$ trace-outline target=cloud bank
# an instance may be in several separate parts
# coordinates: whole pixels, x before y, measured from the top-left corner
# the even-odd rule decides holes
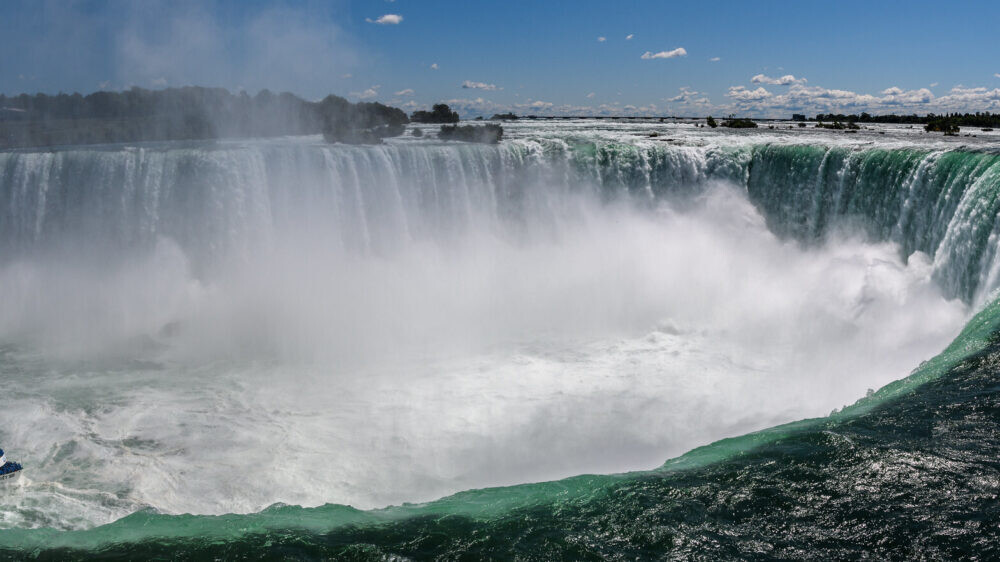
[[[733,86],[728,89],[727,96],[732,102],[724,108],[729,111],[771,116],[784,116],[792,112],[812,114],[817,113],[918,113],[923,114],[933,112],[937,113],[975,111],[1000,111],[1000,89],[955,86],[944,96],[935,96],[928,88],[906,89],[895,86],[883,89],[877,94],[858,93],[854,91],[813,86],[798,83],[791,85],[786,93],[774,94],[761,87],[751,90],[743,86]]]

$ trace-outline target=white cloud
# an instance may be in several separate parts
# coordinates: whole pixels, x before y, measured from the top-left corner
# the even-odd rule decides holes
[[[718,62],[722,59],[721,58],[717,56],[707,59],[711,62]]]
[[[167,84],[167,80],[163,77],[162,77],[151,80],[151,85],[155,87],[164,86],[168,85]]]
[[[665,99],[665,101],[673,103],[687,103],[692,100],[693,96],[701,94],[700,92],[694,91],[687,87],[682,87],[678,89],[680,93],[676,96],[669,98]]]
[[[879,100],[882,104],[889,105],[902,105],[925,104],[930,102],[934,97],[930,90],[924,88],[906,91],[898,87],[891,87],[881,92],[884,97]],[[985,91],[985,87],[981,90]]]
[[[607,37],[601,36],[597,38],[598,43],[599,42],[605,42]]]
[[[467,89],[479,89],[489,91],[494,91],[500,89],[495,85],[482,82],[475,82],[467,80],[462,83],[462,88]]]
[[[762,100],[772,96],[772,94],[762,87],[759,87],[755,90],[749,90],[742,86],[733,86],[729,88],[727,96],[740,101],[749,101]]]
[[[630,34],[625,37],[626,40],[630,40],[633,39],[634,35],[635,34]]]
[[[983,87],[975,87],[969,88],[959,85],[952,88],[950,92],[953,94],[967,94],[982,93],[987,91],[987,88]],[[900,91],[898,88],[893,88],[889,90]],[[888,89],[882,93],[890,93]]]
[[[996,73],[995,72],[994,77],[1000,78],[1000,73]]]
[[[647,51],[640,58],[644,60],[659,59],[667,59],[687,55],[687,51],[682,47],[679,47],[670,51],[663,51],[655,53]]]
[[[595,97],[595,93],[593,92],[586,94],[586,98],[591,99]]]
[[[938,82],[934,82],[929,85],[929,87],[936,87],[940,84]]]
[[[399,96],[410,96],[414,95],[414,90],[412,89],[407,88],[396,92],[395,93],[394,95]]]
[[[396,14],[386,14],[381,16],[374,20],[367,18],[366,19],[367,22],[372,23],[383,25],[397,25],[403,21],[403,16]]]
[[[755,84],[782,85],[803,84],[808,81],[804,78],[797,78],[793,75],[786,75],[776,78],[769,77],[763,74],[759,74],[752,77],[751,82]]]
[[[98,84],[99,89],[102,90],[107,90],[111,89],[112,85],[110,81],[103,81]]]
[[[949,94],[935,99],[934,104],[941,110],[964,111],[977,111],[985,109],[994,111],[1000,108],[1000,89],[990,90],[984,87],[966,88],[959,85],[950,90]]]
[[[434,63],[430,65],[430,68],[433,70],[438,70],[439,68],[438,64],[436,63]]]
[[[356,97],[360,99],[370,99],[376,97],[378,94],[377,90],[381,87],[379,85],[375,85],[367,89],[362,92],[351,92],[350,95]]]

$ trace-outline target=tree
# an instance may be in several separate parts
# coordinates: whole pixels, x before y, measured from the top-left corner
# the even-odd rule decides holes
[[[707,119],[707,125],[712,128],[716,128],[718,125],[716,121],[712,116],[708,116]]]
[[[410,119],[414,122],[423,123],[439,123],[444,124],[457,123],[460,119],[458,113],[451,110],[447,104],[435,104],[430,112],[422,110],[413,112]]]
[[[960,126],[951,119],[949,118],[940,118],[942,119],[937,119],[925,125],[925,131],[930,132],[942,132],[946,135],[954,135],[960,132]]]
[[[729,128],[756,128],[758,127],[757,123],[747,118],[737,118],[734,114],[730,114],[721,124],[721,126]]]

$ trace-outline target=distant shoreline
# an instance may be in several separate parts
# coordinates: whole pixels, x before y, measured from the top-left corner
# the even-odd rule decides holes
[[[317,102],[309,102],[288,92],[276,94],[264,89],[252,97],[244,92],[234,94],[225,89],[190,86],[160,90],[136,88],[120,92],[96,92],[85,96],[76,94],[0,96],[0,149],[35,148],[162,141],[242,139],[322,134],[327,141],[355,144],[378,143],[382,138],[400,135],[411,120],[403,110],[376,102],[352,102],[332,94]],[[811,118],[799,113],[789,118],[742,118],[761,123],[851,123],[980,127],[987,130],[1000,126],[1000,114],[978,112],[946,115],[869,115],[819,114]],[[541,121],[581,120],[703,123],[708,117],[617,115],[524,115],[502,114],[514,120]],[[416,121],[427,112],[419,111],[413,114]]]

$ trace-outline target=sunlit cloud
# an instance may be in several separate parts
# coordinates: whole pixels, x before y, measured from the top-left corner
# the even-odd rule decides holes
[[[394,95],[399,96],[411,96],[415,93],[413,89],[411,89],[407,88],[396,92],[395,93]]]
[[[772,96],[773,95],[761,86],[754,90],[749,90],[743,86],[733,86],[728,89],[727,96],[736,100],[744,101],[761,100]]]
[[[755,84],[782,85],[803,84],[808,81],[804,78],[797,78],[793,75],[786,75],[775,78],[769,77],[763,74],[759,74],[752,77],[751,82]]]
[[[669,51],[663,51],[655,53],[648,51],[641,56],[641,59],[645,60],[660,59],[668,59],[687,55],[687,51],[682,47],[677,48]]]
[[[630,34],[625,37],[626,40],[630,40],[633,39],[634,35],[635,34]]]
[[[357,98],[362,99],[370,99],[376,97],[378,94],[377,90],[381,87],[379,85],[375,85],[361,92],[351,92],[350,95]]]
[[[476,82],[467,80],[462,83],[462,88],[467,89],[477,89],[489,91],[492,91],[500,89],[495,85],[482,82]]]
[[[692,100],[693,97],[700,94],[700,92],[692,90],[688,87],[682,87],[678,89],[680,93],[676,96],[669,98],[665,99],[665,101],[673,103],[687,103]]]
[[[604,42],[606,41],[606,37],[601,36],[597,38],[598,43],[599,42]]]
[[[718,62],[722,59],[720,57],[716,56],[717,57],[712,57],[708,59],[711,62]]]
[[[383,25],[396,25],[400,24],[403,20],[403,16],[396,14],[386,14],[381,16],[374,20],[367,18],[366,19],[367,22],[372,23]]]

